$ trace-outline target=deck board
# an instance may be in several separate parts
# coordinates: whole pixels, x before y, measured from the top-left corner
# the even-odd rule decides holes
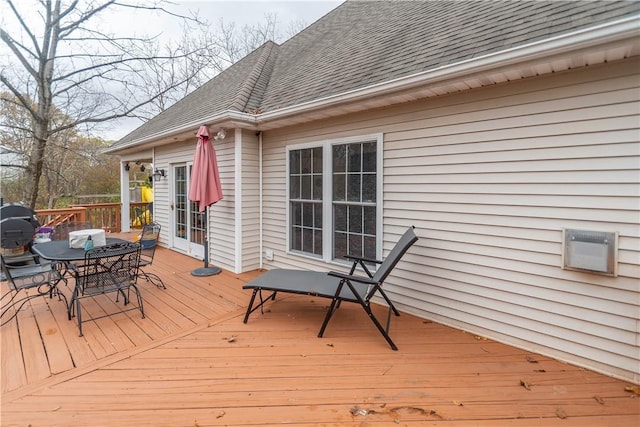
[[[202,262],[161,248],[149,270],[162,276],[169,289],[159,289],[144,281],[139,284],[144,299],[145,319],[135,310],[83,324],[84,337],[79,337],[76,323],[68,320],[62,302],[39,297],[10,324],[1,327],[2,382],[0,425],[65,426],[136,426],[143,425],[166,426],[370,425],[599,426],[640,426],[640,399],[624,389],[629,383],[402,313],[392,321],[391,335],[400,351],[392,351],[361,309],[353,304],[345,304],[337,311],[322,339],[316,337],[329,300],[298,295],[279,295],[276,302],[266,304],[264,315],[254,311],[246,325],[242,321],[251,294],[241,286],[258,275],[259,271],[238,275],[225,271],[216,276],[194,277],[189,273]],[[115,308],[115,302],[109,297],[87,301],[89,310],[96,315]],[[384,316],[387,309],[376,305],[374,313]]]

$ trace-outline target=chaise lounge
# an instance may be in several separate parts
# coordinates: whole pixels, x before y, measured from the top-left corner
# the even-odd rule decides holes
[[[343,301],[358,303],[362,307],[393,350],[398,349],[388,334],[392,312],[399,317],[399,313],[382,288],[383,282],[410,247],[418,240],[412,225],[402,236],[384,261],[375,260],[351,256],[347,256],[353,263],[349,273],[308,271],[288,269],[273,269],[244,285],[242,289],[252,289],[253,293],[244,318],[246,324],[250,314],[258,309],[263,313],[264,304],[270,300],[274,300],[278,292],[300,294],[333,299],[327,312],[317,337],[322,337],[329,322],[335,311]],[[382,326],[371,310],[371,300],[378,293],[386,302],[389,307],[386,328]],[[366,263],[380,264],[373,275],[367,267]],[[355,271],[359,265],[367,276],[355,275]],[[272,292],[264,299],[262,291]],[[259,296],[259,303],[255,300]]]

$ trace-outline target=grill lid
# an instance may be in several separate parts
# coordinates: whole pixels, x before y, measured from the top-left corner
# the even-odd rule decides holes
[[[23,247],[29,244],[32,240],[35,233],[35,228],[28,218],[8,218],[0,221],[0,246],[5,249],[15,249]]]
[[[26,220],[32,223],[35,229],[40,226],[35,211],[30,208],[21,205],[13,204],[6,204],[1,206],[0,207],[0,220],[11,218],[18,218]]]

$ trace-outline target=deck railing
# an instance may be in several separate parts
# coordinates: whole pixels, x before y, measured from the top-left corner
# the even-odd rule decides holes
[[[118,232],[122,231],[121,217],[121,203],[99,203],[101,204],[81,205],[73,205],[68,208],[60,209],[44,209],[36,210],[36,214],[41,225],[48,227],[54,227],[65,222],[90,222],[94,228],[101,228],[108,232]],[[138,229],[151,220],[151,212],[149,212],[148,202],[132,202],[130,205],[131,228]]]
[[[87,208],[83,207],[71,207],[73,208],[57,209],[46,209],[36,210],[36,215],[40,224],[47,227],[54,227],[62,223],[73,222],[86,222],[86,214]]]

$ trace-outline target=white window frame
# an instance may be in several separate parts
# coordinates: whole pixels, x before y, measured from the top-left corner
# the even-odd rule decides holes
[[[377,259],[382,259],[382,243],[383,185],[383,134],[379,133],[316,141],[286,146],[286,248],[287,254],[322,261],[328,263],[344,265],[350,262],[346,260],[333,259],[333,206],[333,188],[332,184],[333,171],[332,152],[333,146],[371,141],[376,141],[376,255]],[[291,250],[290,174],[290,152],[294,150],[308,149],[322,147],[323,157],[323,197],[322,201],[323,221],[323,247],[322,256]]]

